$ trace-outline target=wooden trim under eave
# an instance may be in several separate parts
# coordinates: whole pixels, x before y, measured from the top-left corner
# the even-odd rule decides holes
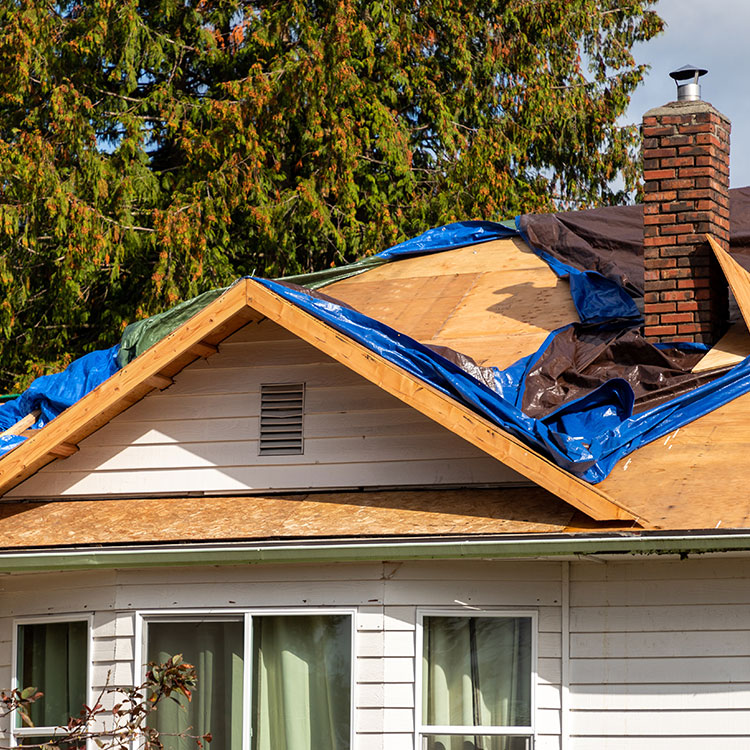
[[[596,520],[643,520],[635,513],[592,485],[570,474],[495,425],[425,382],[415,377],[256,282],[249,279],[247,303],[258,312],[418,411]]]

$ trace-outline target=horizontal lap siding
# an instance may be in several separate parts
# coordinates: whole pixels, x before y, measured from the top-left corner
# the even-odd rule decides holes
[[[683,561],[654,560],[625,562],[584,562],[571,565],[570,656],[571,749],[577,750],[703,750],[708,747],[750,748],[750,563],[743,559],[693,559]]]
[[[0,673],[10,679],[10,642],[13,616],[94,612],[94,690],[109,684],[128,684],[134,676],[135,611],[204,608],[272,608],[339,607],[356,609],[354,684],[356,750],[414,750],[416,642],[417,606],[472,611],[483,607],[533,610],[539,614],[537,703],[538,750],[559,750],[560,710],[560,564],[552,563],[435,562],[310,565],[262,565],[209,568],[182,568],[40,575],[15,575],[2,578],[0,600],[4,617],[0,618]]]
[[[3,688],[10,684],[12,618],[21,616],[65,613],[94,615],[94,688],[133,680],[136,609],[263,607],[343,607],[356,609],[354,691],[357,750],[413,750],[417,606],[473,611],[494,606],[538,612],[537,750],[560,750],[561,613],[560,562],[425,561],[326,565],[274,565],[5,576],[0,582],[0,675]],[[750,562],[740,558],[683,561],[579,562],[570,564],[569,750],[693,750],[717,747],[733,749],[750,747]]]
[[[416,486],[523,483],[519,475],[304,342],[289,336],[283,329],[267,322],[246,328],[220,345],[220,352],[207,360],[198,360],[176,376],[174,384],[162,392],[153,392],[80,444],[80,452],[69,458],[49,465],[8,494],[12,496],[35,497],[123,494],[133,495],[315,489],[390,486]],[[305,382],[304,455],[258,456],[260,384],[275,382]]]

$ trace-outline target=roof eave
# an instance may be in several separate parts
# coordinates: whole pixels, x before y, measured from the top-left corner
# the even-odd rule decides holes
[[[0,573],[8,573],[127,568],[269,564],[310,564],[397,561],[476,559],[494,560],[511,559],[574,559],[581,556],[670,555],[684,557],[697,554],[750,553],[750,530],[746,529],[719,534],[714,531],[683,533],[617,533],[574,535],[547,535],[445,539],[421,538],[337,540],[273,541],[242,543],[169,544],[143,547],[121,546],[106,548],[73,548],[0,551]]]

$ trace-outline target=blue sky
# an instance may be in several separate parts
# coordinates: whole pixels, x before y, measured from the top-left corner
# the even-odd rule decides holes
[[[651,70],[632,98],[626,121],[640,123],[643,113],[653,107],[659,106],[676,98],[676,87],[668,72],[687,64],[707,68],[709,73],[701,78],[702,97],[732,121],[730,181],[732,187],[750,186],[750,74],[750,40],[747,33],[750,28],[750,0],[660,0],[654,7],[667,24],[666,30],[658,37],[635,47],[636,61],[651,64]]]

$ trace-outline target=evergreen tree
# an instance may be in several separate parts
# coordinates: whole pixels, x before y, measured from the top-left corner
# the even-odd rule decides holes
[[[645,72],[631,57],[632,44],[652,38],[663,26],[648,0],[283,0],[255,3],[238,0],[3,0],[0,11],[0,388],[20,388],[34,375],[56,369],[85,350],[114,343],[127,323],[246,273],[274,276],[304,272],[350,261],[442,223],[469,218],[507,218],[524,211],[622,201],[626,196],[610,187],[618,177],[628,192],[637,182],[637,131],[616,123]]]

